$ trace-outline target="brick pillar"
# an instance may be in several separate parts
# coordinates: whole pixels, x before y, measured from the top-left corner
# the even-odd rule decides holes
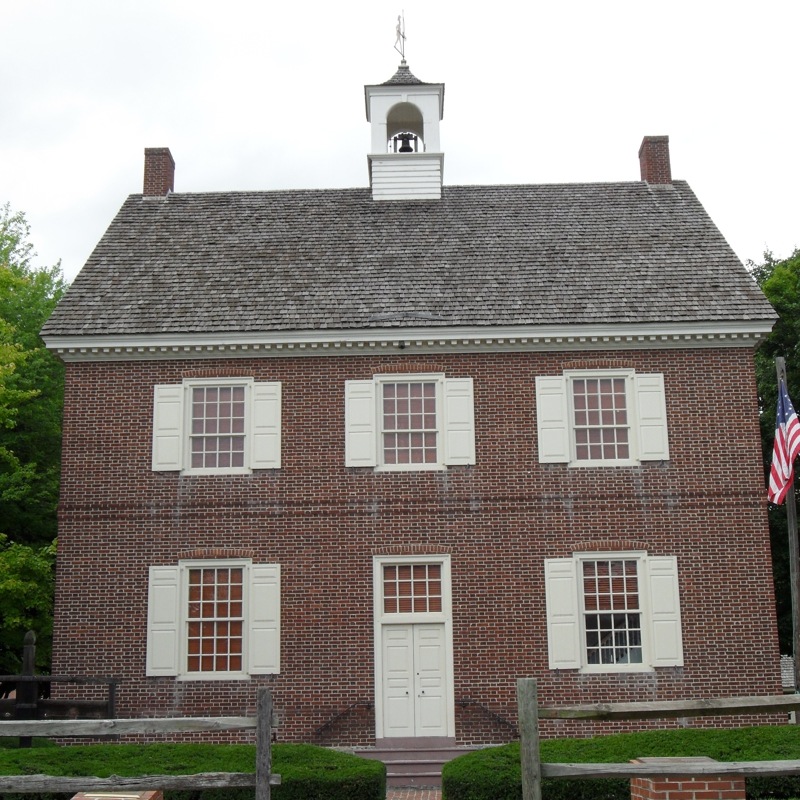
[[[640,147],[639,153],[641,180],[651,184],[672,184],[669,148],[669,136],[645,136]]]
[[[639,777],[630,779],[631,800],[745,800],[745,776],[724,776],[709,774],[707,775],[665,775],[654,777]],[[636,759],[633,763],[653,765],[683,763],[716,763],[713,759],[704,757],[696,758],[646,758]]]
[[[174,181],[175,163],[169,148],[145,148],[145,156],[143,190],[144,196],[163,196],[174,190]]]

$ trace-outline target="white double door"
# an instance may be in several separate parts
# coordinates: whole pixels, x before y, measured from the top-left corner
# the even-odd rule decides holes
[[[417,623],[413,624],[386,624],[381,626],[383,737],[447,736],[452,690],[447,672],[448,658],[444,623]]]

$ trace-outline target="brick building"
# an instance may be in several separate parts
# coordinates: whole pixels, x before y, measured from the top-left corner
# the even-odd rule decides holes
[[[416,80],[404,62],[391,81],[365,88],[372,135],[369,189],[175,194],[173,159],[167,149],[147,149],[144,193],[130,195],[42,333],[67,364],[53,671],[120,676],[119,716],[252,714],[258,686],[272,686],[280,723],[278,739],[370,746],[383,739],[472,744],[506,741],[513,735],[516,677],[535,676],[544,704],[781,693],[752,349],[774,324],[773,311],[685,182],[671,178],[667,137],[644,138],[639,181],[599,184],[445,187],[439,133],[444,87]]]

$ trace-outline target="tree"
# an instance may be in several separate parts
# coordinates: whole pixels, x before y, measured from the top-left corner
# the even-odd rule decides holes
[[[53,575],[60,465],[61,417],[63,402],[63,364],[46,349],[38,333],[66,288],[59,264],[48,268],[33,267],[34,251],[28,239],[29,227],[22,212],[12,213],[8,204],[0,208],[0,673],[17,671],[25,632],[32,628],[38,635],[37,661],[39,668],[48,666],[52,625]]]
[[[38,671],[49,669],[51,655],[53,604],[53,570],[55,558],[55,541],[46,547],[38,548],[9,542],[6,536],[0,534],[0,674],[17,674],[20,670],[25,632],[34,630],[37,636],[36,665]]]
[[[751,272],[780,317],[772,331],[756,353],[756,370],[761,412],[761,432],[764,463],[765,485],[772,458],[777,400],[777,383],[774,358],[780,356],[785,359],[788,392],[795,402],[800,398],[800,249],[796,249],[788,259],[778,260],[768,250],[764,255],[764,263],[760,265],[749,262]],[[770,507],[769,518],[779,635],[782,652],[792,653],[792,628],[787,526],[785,507]]]
[[[35,255],[28,239],[29,227],[22,212],[12,214],[7,203],[0,211],[0,339],[4,346],[15,348],[18,354],[12,369],[1,375],[0,404],[6,408],[0,412],[0,531],[15,542],[42,546],[50,543],[57,533],[56,512],[58,497],[63,396],[63,364],[43,345],[39,331],[65,290],[60,264],[47,268],[33,268],[32,261]]]

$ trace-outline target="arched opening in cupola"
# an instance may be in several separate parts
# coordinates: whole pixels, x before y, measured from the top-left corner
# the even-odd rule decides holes
[[[424,152],[425,148],[423,136],[424,132],[424,126],[422,114],[417,106],[408,102],[400,102],[391,108],[387,116],[387,152],[392,153]]]

